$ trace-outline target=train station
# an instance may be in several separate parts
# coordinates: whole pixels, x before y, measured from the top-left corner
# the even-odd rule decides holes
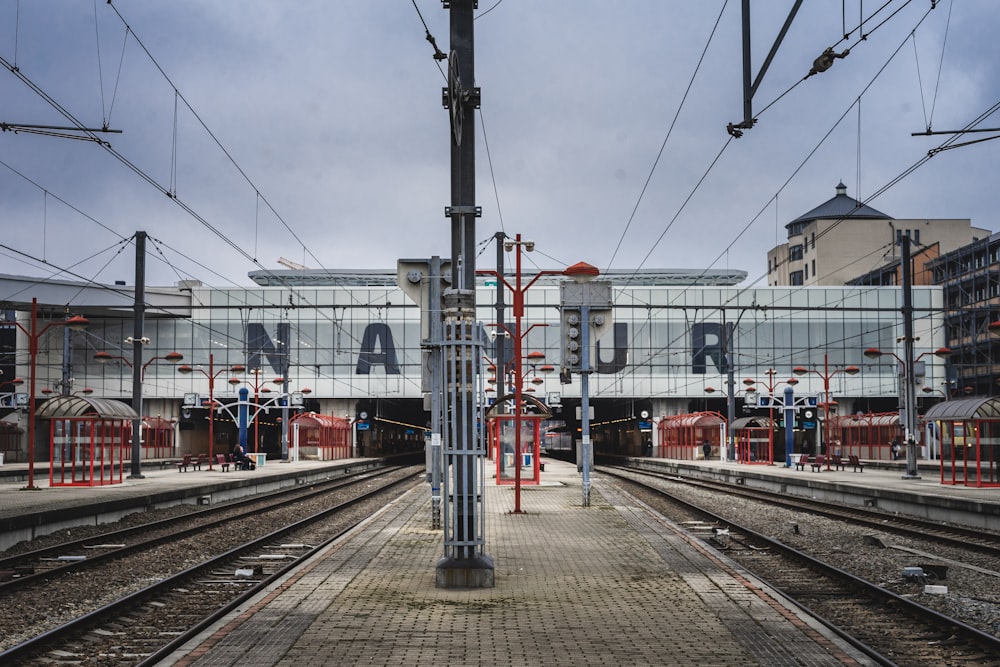
[[[514,490],[491,477],[486,484],[485,544],[497,567],[493,588],[442,589],[434,585],[434,564],[441,554],[440,532],[432,529],[430,487],[423,482],[370,517],[337,543],[176,648],[156,664],[182,665],[368,664],[587,664],[862,665],[876,664],[766,584],[754,578],[698,536],[698,527],[666,525],[597,473],[591,507],[580,507],[580,475],[572,464],[546,457],[540,483],[523,489],[523,512],[514,513]],[[65,528],[168,503],[225,503],[267,487],[297,486],[353,468],[382,465],[377,459],[268,463],[253,472],[203,468],[185,473],[150,463],[144,469],[144,480],[126,479],[116,490],[75,487],[21,491],[25,465],[4,466],[0,517],[9,536]],[[994,531],[1000,521],[1000,504],[988,489],[942,488],[926,467],[920,482],[902,480],[900,464],[881,464],[863,470],[817,474],[776,466],[750,466],[735,462],[680,462],[642,457],[641,465],[663,465],[706,476],[749,476],[748,484],[781,484],[796,494],[855,496],[858,504],[878,499],[885,507],[962,522],[978,515]]]

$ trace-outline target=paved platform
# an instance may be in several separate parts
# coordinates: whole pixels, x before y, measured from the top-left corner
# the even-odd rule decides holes
[[[6,464],[0,468],[0,551],[19,542],[74,526],[112,522],[127,514],[179,504],[216,504],[260,493],[343,474],[348,471],[379,465],[379,459],[342,459],[335,461],[308,461],[286,462],[272,460],[252,471],[223,470],[217,465],[210,469],[205,464],[198,470],[178,471],[177,465],[162,465],[156,461],[145,461],[142,467],[142,478],[131,479],[127,470],[122,483],[93,486],[50,486],[47,462],[35,466],[34,490],[25,490],[27,464]]]
[[[875,462],[866,464],[863,472],[854,472],[848,464],[846,470],[824,469],[815,473],[808,465],[804,471],[778,464],[769,465],[700,460],[692,461],[640,457],[629,459],[629,465],[665,472],[719,479],[794,495],[806,496],[844,504],[873,507],[932,520],[1000,532],[1000,488],[942,484],[939,466],[925,461],[919,465],[917,479],[905,479],[905,462]]]
[[[241,664],[305,667],[311,665],[654,665],[745,666],[869,664],[794,609],[780,596],[717,553],[628,500],[595,472],[590,507],[582,507],[581,481],[574,465],[547,460],[542,485],[521,487],[521,514],[512,514],[515,490],[486,481],[486,552],[495,562],[495,587],[487,589],[436,589],[435,564],[443,554],[442,532],[430,529],[430,491],[424,484],[382,510],[340,542],[173,654],[164,664],[202,667]]]

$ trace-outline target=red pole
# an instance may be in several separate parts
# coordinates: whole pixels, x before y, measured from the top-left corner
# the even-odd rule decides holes
[[[766,371],[769,378],[768,386],[769,398],[768,402],[769,406],[769,446],[771,461],[773,464],[774,456],[774,439],[774,414],[773,401],[774,379],[776,372],[773,368]]]
[[[521,443],[522,409],[522,367],[521,322],[523,311],[523,296],[521,288],[521,235],[517,233],[515,243],[517,247],[514,300],[515,329],[514,340],[515,403],[515,503],[514,513],[521,513],[520,503],[521,483],[521,464],[522,460]]]
[[[212,468],[214,449],[214,359],[214,355],[210,353],[209,362],[209,368],[208,381],[210,404],[209,411],[209,470],[214,469]]]
[[[829,390],[830,382],[830,375],[828,367],[828,355],[824,353],[824,372],[823,376],[824,382],[824,432],[826,465],[828,472],[831,468],[830,461],[829,416],[830,394]]]

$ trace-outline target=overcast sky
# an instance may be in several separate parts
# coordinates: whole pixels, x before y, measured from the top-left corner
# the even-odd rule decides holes
[[[191,277],[212,286],[249,285],[248,271],[280,267],[279,256],[313,268],[394,269],[397,258],[448,256],[450,227],[442,212],[450,202],[449,116],[441,106],[442,77],[420,15],[443,52],[449,51],[449,17],[440,0],[271,0],[0,0],[0,122],[61,126],[73,124],[59,109],[86,126],[122,131],[103,135],[118,156],[95,143],[24,133],[0,132],[0,214],[3,220],[2,274],[47,276],[133,282],[134,249],[124,241],[141,229],[151,236],[147,285],[168,285]],[[482,88],[482,112],[477,118],[477,203],[484,210],[476,231],[484,246],[479,265],[492,263],[496,250],[486,242],[499,230],[536,241],[535,264],[554,269],[583,260],[604,269],[742,269],[764,285],[767,250],[786,239],[784,224],[832,197],[840,180],[852,195],[895,218],[970,218],[975,226],[997,231],[997,140],[942,152],[893,185],[895,181],[951,136],[912,137],[913,132],[963,129],[1000,101],[999,1],[931,0],[894,0],[858,34],[859,11],[873,12],[882,2],[811,0],[801,9],[753,99],[758,124],[733,140],[725,125],[742,120],[741,2],[717,0],[480,0],[475,25],[476,84]],[[753,70],[756,75],[793,2],[753,2]],[[851,53],[823,73],[801,80],[826,47]],[[1000,128],[1000,112],[977,126]]]

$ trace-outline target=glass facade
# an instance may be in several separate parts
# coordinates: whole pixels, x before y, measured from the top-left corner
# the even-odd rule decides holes
[[[901,364],[888,354],[873,362],[862,355],[871,346],[902,356],[901,291],[897,288],[843,287],[664,287],[627,284],[624,279],[614,281],[614,325],[600,340],[590,385],[592,399],[654,399],[681,409],[690,399],[704,397],[706,387],[725,388],[727,349],[739,391],[743,378],[765,381],[769,368],[786,378],[797,365],[823,372],[854,364],[863,370],[855,376],[835,375],[830,388],[840,397],[896,396]],[[160,357],[175,351],[184,355],[183,363],[217,375],[215,395],[236,391],[227,384],[229,367],[238,364],[260,371],[261,382],[280,376],[287,362],[291,391],[309,387],[313,399],[418,399],[422,396],[421,311],[400,289],[390,286],[196,288],[191,291],[191,318],[169,318],[150,309],[146,324],[144,395],[149,398],[179,399],[187,392],[208,393],[208,379],[203,373],[180,374]],[[74,388],[91,387],[98,397],[130,398],[132,371],[121,359],[102,364],[93,359],[97,350],[130,358],[131,316],[120,319],[92,319],[88,331],[72,335]],[[561,345],[558,280],[541,279],[525,292],[523,351],[543,351],[546,363],[559,368]],[[913,287],[915,349],[918,355],[945,345],[940,287]],[[38,387],[46,386],[42,373],[60,373],[62,334],[48,333]],[[548,373],[537,389],[539,398],[556,391],[563,397],[579,397],[579,377],[567,386],[559,384],[558,373]],[[495,287],[478,288],[479,319],[495,332]],[[923,359],[927,385],[934,387],[944,381],[944,362],[929,354]],[[822,392],[823,378],[811,372],[801,378],[796,394]],[[510,291],[505,296],[507,330],[514,329]],[[492,350],[503,335],[486,344]]]

